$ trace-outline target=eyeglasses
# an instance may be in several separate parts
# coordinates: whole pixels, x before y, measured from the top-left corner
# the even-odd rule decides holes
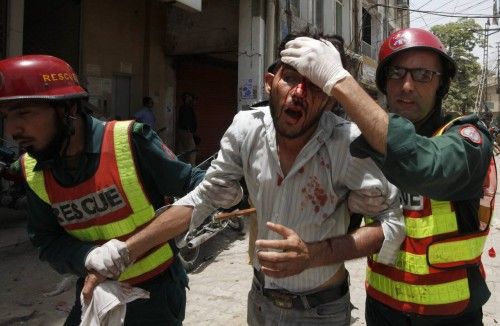
[[[396,80],[404,78],[409,71],[414,81],[419,82],[425,83],[429,82],[433,79],[434,75],[442,75],[442,72],[433,71],[428,69],[420,68],[408,68],[393,66],[389,66],[387,69],[387,78]]]

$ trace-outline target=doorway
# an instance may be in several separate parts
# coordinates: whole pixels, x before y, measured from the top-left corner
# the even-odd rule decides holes
[[[113,119],[120,120],[125,120],[131,118],[130,105],[131,81],[131,76],[127,75],[113,75],[113,107],[114,117],[110,117]]]
[[[184,92],[188,92],[193,94],[197,98],[197,102],[194,108],[197,120],[197,135],[200,139],[196,162],[200,162],[212,155],[219,149],[219,143],[222,136],[231,123],[237,111],[237,62],[221,60],[204,56],[183,56],[177,58],[176,65],[176,95],[177,111],[182,101],[181,99]]]

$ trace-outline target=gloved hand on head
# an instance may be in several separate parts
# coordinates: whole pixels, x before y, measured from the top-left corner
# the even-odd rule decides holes
[[[129,252],[125,243],[116,239],[112,239],[101,246],[95,248],[89,252],[85,260],[85,267],[89,270],[93,270],[106,277],[111,278],[118,278],[120,275],[130,263]]]
[[[241,186],[239,182],[235,180],[228,180],[215,177],[209,179],[211,180],[204,179],[199,188],[202,195],[209,200],[214,207],[225,208],[229,208],[233,206],[238,204],[241,200],[243,196],[243,191]]]
[[[374,216],[378,214],[388,208],[388,204],[386,202],[386,197],[384,197],[379,189],[374,188],[372,189],[353,190],[349,193],[348,200],[348,208],[351,213],[356,213],[361,214],[367,216]]]
[[[307,37],[299,37],[286,43],[285,49],[281,53],[281,61],[284,63],[293,67],[301,74],[323,90],[327,95],[331,96],[331,91],[334,85],[341,80],[350,75],[348,71],[343,68],[340,55],[338,51],[332,43],[324,39],[318,40]]]

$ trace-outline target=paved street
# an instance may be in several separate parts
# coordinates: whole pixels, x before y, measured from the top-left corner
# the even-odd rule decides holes
[[[21,218],[18,211],[0,209],[1,220],[0,229],[0,283],[0,325],[62,325],[74,299],[74,295],[71,280],[67,285],[68,290],[54,296],[44,296],[43,293],[50,292],[57,288],[62,278],[47,265],[38,260],[36,250],[28,243],[23,223],[14,223]],[[252,269],[248,262],[247,250],[248,240],[246,235],[227,229],[204,244],[200,253],[203,262],[190,275],[190,289],[188,297],[185,325],[246,325],[246,303],[252,277]],[[488,256],[488,250],[493,247],[500,254],[500,213],[497,209],[483,259],[486,269],[488,286],[492,292],[492,296],[484,308],[484,324],[488,326],[500,324],[500,256],[492,257]],[[364,277],[366,264],[364,259],[359,259],[346,264],[351,276],[351,299],[355,308],[352,313],[352,325],[364,325],[364,302],[365,298]],[[497,207],[500,207],[500,196],[497,196]]]

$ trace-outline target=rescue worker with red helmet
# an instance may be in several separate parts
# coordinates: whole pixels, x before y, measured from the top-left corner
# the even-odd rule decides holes
[[[71,273],[81,276],[77,282],[75,304],[64,325],[79,325],[81,316],[80,295],[85,275],[98,273],[142,288],[150,292],[150,299],[140,299],[127,304],[126,324],[155,325],[181,325],[185,313],[187,276],[176,254],[176,248],[167,241],[142,256],[124,270],[106,269],[114,263],[98,260],[105,250],[115,260],[126,259],[127,253],[116,239],[125,240],[155,219],[155,210],[163,206],[166,196],[182,196],[195,187],[203,178],[204,172],[179,161],[149,126],[131,121],[100,121],[84,112],[82,102],[88,95],[79,82],[74,70],[63,60],[49,55],[26,55],[0,60],[0,114],[4,121],[5,130],[26,152],[15,165],[25,179],[29,212],[28,231],[31,241],[40,251],[40,259],[48,262],[58,273]]]
[[[338,52],[329,42],[302,38],[289,42],[282,54],[282,61],[292,66],[340,102],[347,113],[362,131],[362,135],[350,147],[354,156],[371,157],[381,169],[389,181],[402,191],[407,236],[401,247],[399,256],[394,266],[377,263],[375,259],[368,260],[366,285],[367,289],[366,318],[369,325],[482,325],[482,307],[490,296],[481,262],[481,255],[489,228],[496,190],[496,169],[492,154],[492,141],[485,125],[474,114],[450,121],[444,118],[441,109],[442,101],[456,72],[455,62],[447,53],[441,41],[430,32],[415,28],[407,28],[396,32],[389,36],[381,46],[376,79],[379,90],[386,95],[389,114],[372,100],[341,65]]]

